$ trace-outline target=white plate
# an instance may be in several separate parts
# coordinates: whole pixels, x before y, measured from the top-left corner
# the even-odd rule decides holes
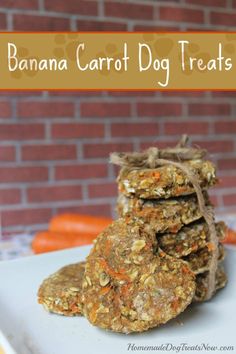
[[[192,305],[181,315],[164,326],[141,334],[122,335],[101,330],[90,325],[84,317],[69,318],[48,313],[38,304],[36,295],[38,287],[43,279],[59,268],[67,264],[83,260],[89,252],[89,247],[78,248],[10,261],[0,263],[0,328],[10,344],[18,354],[93,354],[97,353],[108,354],[120,354],[130,352],[140,353],[161,352],[179,352],[177,347],[175,351],[172,346],[178,346],[185,342],[189,346],[199,345],[214,346],[219,347],[215,351],[207,350],[202,347],[198,350],[183,350],[182,352],[200,353],[219,352],[221,346],[235,346],[229,353],[236,353],[236,252],[232,250],[228,250],[226,265],[229,277],[229,285],[221,291],[208,303]],[[142,348],[145,350],[128,350],[129,343],[135,346],[152,346],[152,348]],[[168,344],[167,348],[157,349]],[[227,350],[220,351],[224,354]],[[6,353],[11,352],[6,349]]]

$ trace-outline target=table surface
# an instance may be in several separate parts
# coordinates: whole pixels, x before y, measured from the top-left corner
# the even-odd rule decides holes
[[[31,249],[31,243],[34,235],[25,233],[25,234],[12,235],[4,239],[0,239],[0,261],[7,260],[15,259],[26,256],[33,255],[33,253]],[[235,230],[236,230],[236,213],[232,214],[224,214],[216,215],[216,220],[224,220],[228,226],[229,227]]]

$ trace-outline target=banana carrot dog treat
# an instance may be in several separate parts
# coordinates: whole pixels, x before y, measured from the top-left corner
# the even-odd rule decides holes
[[[192,301],[195,291],[195,276],[190,270],[186,262],[170,257],[158,249],[155,233],[151,228],[138,220],[120,218],[99,235],[86,261],[85,274],[85,280],[83,284],[83,310],[84,314],[92,324],[102,328],[122,333],[141,332],[164,323],[180,314]]]
[[[210,266],[211,259],[213,251],[211,248],[209,251],[208,247],[204,247],[206,248],[201,249],[196,252],[192,253],[186,257],[181,258],[183,259],[187,262],[190,268],[193,272],[195,274],[199,274],[209,270]],[[218,256],[217,263],[221,262],[224,260],[225,256],[225,251],[224,246],[220,243],[219,242],[218,249]]]
[[[175,234],[171,233],[157,234],[158,243],[163,251],[172,256],[179,258],[186,256],[203,248],[208,246],[210,249],[211,245],[209,242],[210,237],[209,234],[209,230],[208,226],[204,220],[201,220],[190,225],[183,227],[180,231]],[[223,222],[219,222],[215,224],[216,228],[217,236],[221,241],[223,239],[225,234],[226,226]]]
[[[199,302],[201,302],[206,300],[207,291],[208,287],[208,280],[209,274],[210,273],[206,272],[196,276],[196,290],[194,298],[194,301]],[[216,276],[215,288],[214,292],[226,286],[227,281],[227,277],[226,274],[222,265],[221,265],[217,267]]]
[[[117,204],[117,208],[119,216],[134,216],[142,219],[146,222],[150,223],[156,231],[157,233],[168,232],[173,232],[175,233],[181,229],[181,227],[199,219],[202,217],[199,207],[196,195],[184,197],[180,197],[177,199],[158,200],[152,199],[140,199],[135,197],[131,198],[126,197],[120,193]],[[209,205],[209,197],[205,192],[204,196],[206,200],[206,204]]]
[[[44,306],[47,311],[63,315],[69,316],[80,315],[82,310],[81,300],[82,284],[85,266],[85,262],[79,262],[81,263],[72,264],[64,267],[59,270],[44,280],[40,287],[38,291],[38,302]]]
[[[186,195],[194,193],[194,189],[190,181],[183,171],[179,170],[176,166],[168,165],[166,166],[158,167],[154,169],[138,169],[134,167],[132,168],[122,168],[118,178],[118,187],[120,192],[129,197],[135,196],[140,198],[149,199],[164,199]],[[215,168],[213,164],[209,161],[197,160],[193,160],[182,163],[183,165],[189,169],[197,178],[202,189],[206,189],[215,184],[216,183]]]

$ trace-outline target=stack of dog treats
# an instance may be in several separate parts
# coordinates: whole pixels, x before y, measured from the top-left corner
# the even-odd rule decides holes
[[[181,143],[176,148],[163,150],[151,149],[145,153],[137,154],[114,154],[112,160],[122,167],[118,177],[119,196],[117,206],[118,214],[122,217],[129,216],[140,219],[149,224],[155,229],[159,247],[167,254],[187,262],[196,276],[196,289],[194,301],[202,301],[210,299],[217,290],[225,286],[227,280],[222,263],[225,256],[224,246],[219,242],[225,237],[226,227],[224,222],[214,222],[214,214],[211,219],[214,223],[210,228],[200,204],[204,204],[205,213],[212,214],[213,208],[210,202],[207,190],[217,182],[214,165],[209,161],[203,160],[205,150],[186,148],[187,137],[183,137]],[[155,154],[168,159],[164,161],[155,162]],[[185,156],[186,160],[182,161],[182,170],[180,165],[181,155]],[[167,162],[171,159],[170,164]]]
[[[118,178],[119,196],[117,205],[120,218],[111,224],[97,237],[86,261],[66,266],[43,281],[38,293],[38,300],[48,311],[69,316],[84,314],[91,324],[102,328],[122,333],[141,332],[165,323],[179,314],[192,302],[209,300],[217,290],[225,286],[227,279],[222,264],[225,255],[223,246],[219,241],[224,237],[226,228],[223,222],[215,222],[213,209],[206,191],[217,182],[214,165],[209,161],[204,160],[205,151],[185,146],[188,139],[184,136],[176,147],[163,150],[152,148],[142,153],[113,153],[110,160],[121,167]]]

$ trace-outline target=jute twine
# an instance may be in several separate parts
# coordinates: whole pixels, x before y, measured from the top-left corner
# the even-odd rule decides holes
[[[154,169],[161,166],[170,165],[174,166],[184,172],[184,173],[191,183],[196,193],[200,212],[208,225],[210,237],[210,242],[213,247],[212,256],[210,262],[208,280],[208,287],[206,299],[207,300],[211,298],[215,290],[215,286],[218,257],[218,238],[216,233],[213,208],[205,205],[205,201],[198,178],[187,165],[182,163],[185,161],[201,159],[206,155],[206,151],[202,149],[198,149],[187,147],[188,137],[184,134],[178,144],[173,148],[159,149],[155,147],[152,147],[141,153],[112,153],[110,157],[111,162],[122,167],[139,169],[146,168]]]

